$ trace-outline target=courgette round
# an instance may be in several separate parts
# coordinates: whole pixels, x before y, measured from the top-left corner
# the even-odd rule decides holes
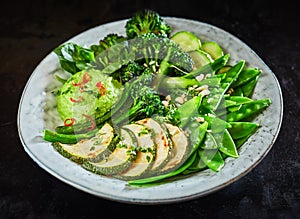
[[[169,38],[178,44],[183,51],[187,52],[200,49],[201,47],[201,42],[200,40],[194,33],[186,31],[179,31]]]
[[[212,62],[213,60],[208,53],[205,52],[201,50],[192,50],[194,51],[190,51],[189,54],[194,62],[194,64],[193,68],[196,69],[197,69]]]
[[[201,50],[209,54],[214,61],[216,59],[219,58],[224,55],[223,52],[222,47],[221,49],[220,45],[215,42],[211,41],[207,42],[204,42],[201,47]]]

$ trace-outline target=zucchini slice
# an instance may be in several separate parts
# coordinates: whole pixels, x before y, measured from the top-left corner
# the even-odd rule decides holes
[[[132,137],[136,139],[137,145],[137,155],[135,160],[129,168],[113,177],[118,178],[124,180],[132,180],[141,178],[146,177],[148,173],[153,164],[153,162],[155,158],[155,145],[153,139],[152,132],[153,131],[142,125],[136,124],[131,124],[121,127],[131,133]]]
[[[223,52],[222,47],[221,49],[220,45],[215,42],[209,41],[211,42],[204,42],[201,47],[201,50],[209,54],[214,61],[216,59],[219,58],[224,55]]]
[[[96,163],[87,161],[83,162],[82,166],[86,169],[97,174],[112,175],[116,174],[126,169],[130,166],[136,155],[135,149],[132,147],[133,143],[131,137],[127,131],[121,129],[120,133],[123,139],[119,143],[116,147],[114,151],[105,159],[102,161]]]
[[[169,38],[178,44],[183,51],[187,52],[200,49],[201,47],[201,42],[200,40],[194,33],[186,31],[179,31]]]
[[[100,161],[111,152],[114,148],[116,143],[113,139],[114,139],[114,130],[107,122],[98,132],[95,136],[90,139],[86,139],[82,140],[75,144],[65,144],[58,142],[52,144],[55,149],[61,154],[69,159],[78,163],[82,163],[85,160]]]
[[[173,143],[172,154],[170,159],[165,165],[165,166],[161,168],[160,173],[160,174],[164,174],[172,171],[176,169],[186,161],[186,160],[189,156],[192,149],[192,148],[189,143],[187,137],[182,129],[176,126],[172,125],[168,123],[165,123],[171,137],[171,139]]]
[[[135,123],[143,125],[148,129],[151,129],[154,133],[154,137],[153,137],[155,145],[156,145],[156,152],[155,159],[153,162],[153,164],[149,173],[149,175],[156,175],[158,171],[163,166],[167,163],[170,158],[171,152],[171,145],[172,145],[168,139],[167,135],[164,128],[161,123],[151,118],[145,118],[147,119],[140,120]]]
[[[191,57],[194,62],[194,64],[193,68],[196,69],[197,69],[212,62],[213,60],[208,53],[205,52],[201,50],[194,50],[187,53],[191,56]]]

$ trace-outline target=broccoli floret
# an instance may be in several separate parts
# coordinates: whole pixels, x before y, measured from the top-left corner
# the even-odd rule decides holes
[[[154,75],[149,68],[146,68],[142,74],[142,75],[137,78],[137,79],[132,82],[132,86],[130,90],[130,95],[132,99],[136,99],[140,98],[141,95],[143,95],[142,91],[145,90],[145,87],[149,88],[152,87],[153,79],[154,79]]]
[[[153,88],[148,87],[144,87],[140,90],[140,94],[138,98],[134,99],[134,101],[133,105],[130,110],[129,113],[130,118],[136,118],[140,116],[149,117],[156,114],[161,115],[164,113],[164,107],[161,101],[160,96]]]
[[[123,84],[131,80],[136,77],[140,76],[143,72],[144,73],[146,67],[134,61],[133,61],[128,64],[121,67],[122,68],[118,70],[112,74],[113,78],[119,81]]]
[[[169,36],[171,31],[171,27],[166,23],[158,13],[148,9],[138,12],[132,17],[128,20],[125,26],[126,30],[127,37],[131,39],[132,38],[143,35],[147,33],[162,34]]]
[[[124,113],[123,113],[113,121],[115,122],[113,123],[120,124],[126,120],[130,122],[143,118],[147,117],[151,117],[153,115],[162,115],[166,112],[165,108],[162,103],[160,95],[158,94],[156,90],[150,87],[144,86],[139,91],[139,96],[138,94],[137,96],[138,92],[136,92],[131,96],[136,96],[133,100],[132,106]]]
[[[164,60],[170,64],[175,66],[188,72],[192,71],[193,65],[193,61],[189,54],[183,51],[179,46],[179,45],[174,42],[164,35],[157,35],[153,33],[149,33],[138,37],[129,41],[129,49],[135,52],[136,59],[144,59],[147,64],[154,61],[160,64]]]
[[[112,46],[118,43],[122,42],[127,39],[123,36],[120,36],[114,33],[110,33],[112,34],[109,34],[104,38],[100,40],[98,45],[92,45],[90,49],[94,51],[95,56],[97,56]]]

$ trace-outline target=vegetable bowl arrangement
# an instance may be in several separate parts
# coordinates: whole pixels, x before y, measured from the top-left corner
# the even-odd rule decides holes
[[[185,30],[175,31],[156,11],[146,10],[136,13],[125,23],[125,35],[112,32],[100,39],[98,44],[85,46],[70,42],[61,45],[54,50],[64,74],[55,76],[60,86],[52,92],[57,102],[57,111],[61,121],[54,130],[44,129],[42,138],[52,144],[53,148],[63,156],[80,165],[85,169],[93,173],[126,181],[131,186],[149,185],[172,181],[184,177],[188,177],[198,172],[209,169],[219,173],[225,165],[225,160],[229,158],[239,159],[239,149],[261,126],[253,120],[272,104],[270,98],[254,99],[252,95],[263,71],[257,67],[248,67],[247,60],[242,59],[235,62],[230,62],[231,54],[226,52],[226,48],[212,39],[208,41],[202,41],[201,37],[190,31]]]
[[[157,204],[183,201],[206,195],[225,187],[239,179],[253,169],[267,154],[276,140],[280,129],[283,113],[283,102],[280,86],[273,72],[252,49],[235,36],[213,25],[189,19],[172,17],[161,17],[157,12],[146,10],[135,13],[131,18],[106,23],[87,30],[58,45],[37,65],[25,86],[20,102],[17,119],[19,136],[25,151],[40,167],[58,179],[80,190],[99,197],[127,203]]]

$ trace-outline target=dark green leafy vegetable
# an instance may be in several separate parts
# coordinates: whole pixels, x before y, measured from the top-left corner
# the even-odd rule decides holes
[[[61,67],[66,71],[72,74],[74,74],[82,70],[84,70],[93,67],[93,64],[92,64],[95,60],[94,52],[91,50],[70,42],[60,46],[55,49],[54,50],[55,54],[58,56]]]

